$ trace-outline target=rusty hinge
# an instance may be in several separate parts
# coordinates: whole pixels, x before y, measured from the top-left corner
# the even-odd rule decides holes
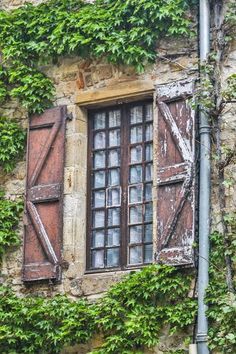
[[[67,120],[72,121],[73,120],[73,116],[72,112],[68,113],[67,112],[66,118]]]

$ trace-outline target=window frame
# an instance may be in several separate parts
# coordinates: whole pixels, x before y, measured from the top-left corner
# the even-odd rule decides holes
[[[144,145],[154,141],[152,136],[152,140],[145,141],[144,139],[139,143],[131,143],[129,140],[129,131],[130,127],[129,116],[129,111],[132,107],[140,105],[144,107],[145,105],[150,104],[152,105],[153,113],[152,125],[154,129],[154,119],[153,98],[150,97],[130,102],[124,102],[107,106],[101,106],[94,108],[88,109],[88,121],[87,164],[87,182],[86,209],[87,213],[86,232],[86,268],[85,273],[102,273],[134,269],[138,269],[154,262],[135,264],[128,264],[128,249],[129,245],[128,236],[129,225],[128,214],[128,205],[129,191],[130,187],[129,183],[124,183],[129,180],[129,168],[124,168],[125,165],[130,164],[129,160],[129,155],[127,153],[132,145],[134,146],[140,144]],[[107,118],[107,113],[112,110],[115,110],[120,108],[121,114],[121,122],[120,129],[124,132],[120,136],[120,176],[124,176],[120,180],[121,195],[120,210],[121,210],[120,217],[121,222],[120,225],[120,245],[119,266],[115,267],[91,268],[91,257],[92,239],[91,235],[92,229],[92,214],[93,214],[91,205],[93,189],[91,185],[92,178],[91,173],[93,169],[92,165],[93,163],[93,117],[95,113],[104,112],[106,113],[106,120]],[[137,164],[147,165],[147,163],[142,155],[142,162]],[[106,127],[106,133],[115,128],[116,127]],[[141,244],[144,251],[144,236],[143,234]],[[144,138],[145,121],[142,124],[143,136]],[[107,163],[103,169],[107,172],[109,169]],[[142,200],[142,206],[151,201]],[[154,160],[153,155],[150,161],[153,165]],[[145,184],[150,182],[142,181],[144,189]],[[141,225],[144,229],[145,222],[143,221]],[[132,124],[132,126],[140,125],[140,123]],[[154,239],[152,231],[152,233],[152,246]],[[101,149],[110,150],[106,147]],[[152,177],[152,188],[154,180]],[[106,249],[104,245],[101,249]],[[143,111],[143,116],[146,114]],[[137,206],[137,203],[132,204]],[[154,201],[152,197],[152,204]],[[144,149],[143,156],[145,151]]]

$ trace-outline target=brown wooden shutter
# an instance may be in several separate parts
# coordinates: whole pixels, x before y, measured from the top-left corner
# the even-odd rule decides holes
[[[27,172],[27,183],[25,209],[26,216],[25,221],[24,252],[23,281],[29,281],[47,279],[52,279],[59,280],[61,276],[61,243],[63,223],[62,207],[63,197],[64,154],[66,107],[62,106],[47,110],[41,115],[36,115],[31,117],[29,126],[28,135]]]
[[[155,256],[156,261],[174,265],[189,265],[193,264],[193,251],[192,246],[194,238],[194,211],[195,203],[194,180],[195,173],[194,169],[195,135],[194,137],[195,123],[194,113],[187,103],[187,99],[191,97],[193,90],[193,82],[189,81],[179,81],[170,84],[157,86],[158,124],[158,141],[157,182],[158,186],[157,199],[157,252]]]

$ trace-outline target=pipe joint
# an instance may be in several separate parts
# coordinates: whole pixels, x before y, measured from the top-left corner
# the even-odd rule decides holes
[[[199,128],[199,132],[200,136],[202,134],[208,134],[208,136],[211,132],[211,126],[209,125],[201,125]]]
[[[206,343],[208,338],[208,337],[207,333],[198,333],[196,336],[196,342],[199,343]]]

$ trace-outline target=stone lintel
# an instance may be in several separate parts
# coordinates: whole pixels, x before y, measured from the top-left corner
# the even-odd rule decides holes
[[[95,108],[98,104],[100,107],[102,103],[113,103],[115,104],[133,100],[145,98],[152,97],[154,90],[154,83],[150,80],[136,80],[134,81],[118,82],[115,84],[103,88],[86,91],[79,93],[76,98],[75,103],[81,106],[85,107],[89,107],[94,106]]]

